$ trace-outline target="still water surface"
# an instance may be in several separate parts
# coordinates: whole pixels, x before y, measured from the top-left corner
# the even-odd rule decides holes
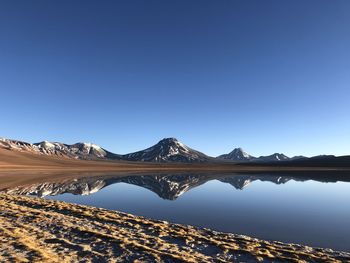
[[[242,234],[264,239],[304,244],[312,246],[327,247],[338,250],[350,251],[350,182],[334,181],[334,176],[330,175],[331,180],[323,179],[318,181],[314,179],[318,175],[313,175],[311,180],[307,177],[289,176],[276,174],[270,175],[202,175],[185,174],[181,175],[160,175],[130,176],[122,178],[104,178],[90,179],[83,181],[77,180],[54,191],[53,186],[50,190],[41,189],[41,195],[56,195],[47,198],[121,211],[156,219],[166,220],[172,222],[210,228],[215,230]]]

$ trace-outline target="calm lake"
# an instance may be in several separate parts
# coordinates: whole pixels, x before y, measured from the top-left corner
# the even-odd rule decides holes
[[[72,180],[60,183],[35,185],[29,188],[17,190],[23,194],[33,194],[53,199],[121,211],[155,219],[166,220],[171,222],[205,227],[220,231],[247,235],[263,239],[304,244],[319,247],[327,247],[337,250],[350,251],[350,183],[346,182],[350,175],[323,174],[274,174],[251,174],[211,175],[206,174],[140,175],[120,177],[98,177]]]

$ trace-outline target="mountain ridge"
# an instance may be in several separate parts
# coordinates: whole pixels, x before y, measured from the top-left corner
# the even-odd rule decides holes
[[[270,155],[266,156],[255,157],[255,156],[249,154],[241,148],[239,147],[240,148],[235,148],[230,152],[227,154],[220,155],[215,158],[219,159],[228,160],[240,162],[252,162],[250,161],[257,162],[267,162],[282,161],[286,161],[291,160],[296,157],[291,157],[291,158],[282,153],[274,153]],[[302,155],[297,157],[302,158]]]
[[[25,152],[30,152],[30,153],[69,158],[76,159],[101,159],[105,158],[112,159],[119,159],[119,155],[110,152],[95,144],[91,143],[85,143],[81,142],[73,144],[66,144],[58,142],[52,142],[44,141],[36,143],[30,143],[22,141],[14,140],[10,139],[0,138],[0,147],[10,150]]]
[[[42,141],[37,143],[30,143],[22,141],[3,138],[0,137],[0,148],[13,151],[27,152],[40,155],[55,156],[73,159],[92,160],[114,160],[136,162],[153,162],[164,163],[168,162],[189,163],[232,162],[241,163],[270,163],[272,164],[277,163],[286,164],[291,163],[302,164],[306,164],[309,160],[315,163],[330,160],[341,164],[347,161],[346,156],[341,157],[337,157],[333,155],[322,155],[311,157],[297,156],[289,157],[282,153],[276,153],[266,156],[255,157],[249,154],[241,148],[234,148],[231,152],[214,157],[209,156],[197,150],[194,150],[173,137],[162,139],[157,143],[150,147],[142,150],[126,154],[117,154],[109,151],[93,143],[80,142],[72,144],[68,144],[57,142]],[[345,161],[342,161],[338,158],[343,158]]]

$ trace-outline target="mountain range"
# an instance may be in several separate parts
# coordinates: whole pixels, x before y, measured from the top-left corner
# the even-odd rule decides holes
[[[281,153],[276,153],[266,156],[256,157],[247,153],[241,148],[236,148],[229,153],[221,155],[217,157],[211,157],[199,151],[193,149],[187,146],[175,138],[166,138],[161,140],[156,144],[143,150],[127,154],[119,154],[113,153],[93,143],[84,143],[66,144],[58,142],[52,142],[44,141],[37,143],[31,143],[15,140],[0,138],[0,148],[14,151],[18,151],[51,156],[57,156],[67,158],[91,160],[114,160],[138,162],[164,162],[198,163],[211,162],[230,162],[258,164],[267,163],[288,163],[292,161],[296,163],[302,163],[308,160],[324,161],[328,158],[341,162],[344,159],[333,159],[341,157],[327,156],[322,156],[310,158],[302,156],[289,157]]]
[[[235,161],[242,162],[254,161],[257,162],[268,162],[283,161],[299,159],[305,158],[307,157],[301,156],[296,156],[291,158],[282,153],[275,153],[267,156],[263,156],[257,157],[251,155],[246,152],[241,148],[236,148],[228,154],[224,154],[217,157],[219,159]]]
[[[52,142],[44,141],[37,143],[33,144],[21,141],[8,139],[0,138],[0,147],[10,150],[26,152],[37,154],[65,157],[69,158],[82,159],[117,159],[118,155],[112,153],[106,150],[95,144],[89,143],[76,143],[71,145],[57,142]]]

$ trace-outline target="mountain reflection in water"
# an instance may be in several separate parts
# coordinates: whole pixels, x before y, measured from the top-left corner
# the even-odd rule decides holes
[[[29,186],[12,188],[5,191],[8,193],[26,195],[33,195],[41,197],[50,196],[54,196],[68,193],[76,195],[89,195],[95,193],[108,186],[119,183],[125,183],[139,186],[148,189],[157,194],[161,199],[174,200],[186,192],[211,180],[215,180],[232,185],[236,190],[243,190],[255,181],[271,182],[277,185],[284,184],[292,180],[302,182],[310,180],[327,183],[341,181],[347,181],[346,177],[335,174],[293,174],[289,173],[283,174],[264,174],[260,173],[252,174],[209,174],[187,173],[185,174],[137,175],[119,176],[102,176],[67,180],[60,182],[49,182],[34,184]]]

